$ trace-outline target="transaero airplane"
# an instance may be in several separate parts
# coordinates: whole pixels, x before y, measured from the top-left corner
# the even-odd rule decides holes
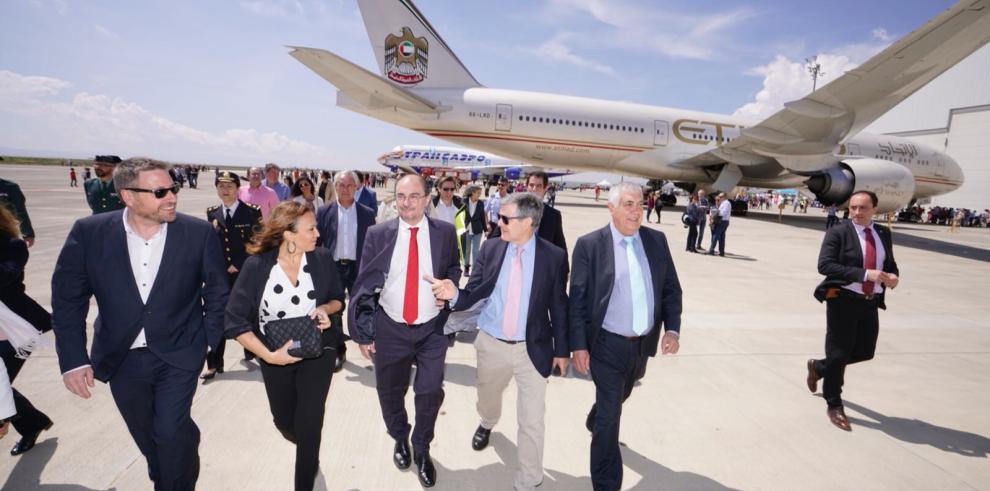
[[[394,172],[398,169],[427,176],[453,175],[472,180],[505,177],[511,180],[517,180],[530,171],[544,170],[550,178],[572,173],[568,170],[546,169],[487,153],[464,148],[439,146],[400,145],[380,157],[377,161]]]
[[[381,73],[376,75],[326,50],[296,47],[289,54],[338,88],[337,106],[428,135],[540,166],[616,173],[674,181],[688,189],[698,186],[727,192],[736,186],[787,188],[806,186],[822,203],[844,205],[854,190],[872,190],[880,197],[880,212],[895,210],[917,200],[953,191],[963,184],[964,176],[958,164],[946,153],[903,138],[862,133],[862,129],[949,68],[990,41],[990,0],[962,0],[862,64],[762,121],[749,121],[731,116],[605,100],[482,87],[410,0],[357,0]]]

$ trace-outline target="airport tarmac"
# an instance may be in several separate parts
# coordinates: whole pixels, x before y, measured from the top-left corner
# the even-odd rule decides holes
[[[820,278],[815,267],[825,221],[820,209],[801,215],[754,212],[730,221],[725,259],[684,252],[686,232],[679,222],[680,210],[667,208],[657,228],[667,235],[685,296],[680,354],[651,359],[647,374],[624,406],[622,438],[625,469],[624,489],[714,489],[777,490],[892,489],[943,490],[990,489],[990,392],[985,377],[990,371],[990,230],[969,228],[950,235],[943,226],[895,225],[894,250],[901,272],[901,285],[887,296],[888,311],[880,313],[881,332],[875,360],[848,368],[844,396],[853,431],[847,434],[828,423],[824,401],[805,388],[805,360],[823,355],[826,310],[811,295]],[[1,442],[0,479],[5,490],[151,489],[146,464],[125,428],[106,386],[99,383],[89,401],[70,394],[62,385],[53,347],[32,354],[14,385],[56,422],[31,452],[12,458],[6,450],[19,438],[14,430]],[[192,413],[202,432],[200,490],[291,489],[294,451],[273,426],[259,372],[240,365],[241,348],[228,346],[224,373],[197,390]],[[392,441],[385,432],[369,364],[352,345],[345,369],[334,376],[328,401],[317,490],[419,490],[414,471],[399,472],[391,463]],[[464,334],[447,356],[446,395],[431,452],[438,467],[438,490],[509,490],[516,461],[515,387],[506,390],[503,421],[495,428],[490,447],[479,453],[469,447],[478,419],[475,409],[475,353]],[[90,214],[81,188],[69,188],[66,168],[0,165],[0,175],[21,184],[37,236],[27,268],[27,292],[43,305],[50,306],[50,278],[55,260],[73,220]],[[571,375],[548,381],[544,490],[589,489],[589,435],[583,423],[595,393],[591,381]],[[568,243],[608,223],[606,200],[594,201],[593,192],[566,191],[557,196]],[[199,216],[216,201],[211,172],[206,172],[198,190],[183,189],[179,195],[179,211]]]

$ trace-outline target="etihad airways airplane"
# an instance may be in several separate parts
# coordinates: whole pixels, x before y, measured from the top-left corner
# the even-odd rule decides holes
[[[731,116],[605,100],[482,87],[410,0],[357,0],[381,73],[375,74],[325,50],[294,46],[290,54],[338,89],[337,106],[442,139],[541,166],[616,173],[674,181],[689,189],[697,186],[726,191],[738,186],[789,188],[805,185],[822,203],[844,205],[854,190],[872,190],[880,197],[879,211],[893,211],[917,200],[953,191],[963,184],[964,176],[958,164],[944,152],[903,138],[862,133],[862,129],[943,72],[990,41],[990,0],[962,0],[862,64],[762,121],[749,121]]]
[[[496,155],[464,148],[439,146],[409,145],[400,145],[380,157],[378,163],[394,171],[398,169],[427,176],[455,175],[463,179],[489,179],[503,177],[512,180],[518,179],[530,171],[543,170],[551,177],[571,174],[569,170],[546,169],[516,160],[507,159]]]

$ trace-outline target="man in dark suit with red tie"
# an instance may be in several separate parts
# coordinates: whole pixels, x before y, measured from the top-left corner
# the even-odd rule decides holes
[[[393,461],[400,470],[411,465],[409,443],[410,434],[418,476],[422,486],[431,487],[436,483],[436,470],[429,453],[437,416],[444,398],[443,383],[445,357],[448,345],[443,330],[449,311],[438,306],[427,278],[449,279],[456,284],[461,278],[456,232],[453,225],[439,220],[432,220],[425,216],[429,195],[425,179],[418,175],[405,175],[396,184],[395,201],[399,217],[370,227],[365,238],[358,275],[351,295],[348,328],[351,337],[360,347],[363,355],[374,362],[378,396],[388,433],[395,441]],[[410,428],[404,400],[414,362],[417,367],[413,384],[415,393],[415,428]]]
[[[843,409],[841,393],[846,365],[873,359],[878,335],[878,308],[885,309],[884,294],[886,288],[895,288],[899,282],[897,265],[894,259],[890,229],[872,222],[879,199],[872,191],[856,191],[850,198],[848,208],[851,219],[829,228],[823,241],[818,261],[818,272],[826,277],[816,289],[815,298],[827,304],[827,327],[824,359],[807,361],[807,386],[813,394],[817,389],[818,380],[824,378],[823,395],[826,401],[829,420],[840,429],[850,431],[851,427]]]
[[[375,214],[372,209],[358,202],[354,198],[359,179],[355,171],[345,170],[336,174],[333,185],[337,197],[336,201],[322,207],[317,211],[316,220],[319,232],[318,245],[325,247],[330,251],[340,277],[343,288],[347,294],[351,294],[358,270],[367,229],[375,223]],[[333,372],[338,372],[342,369],[346,356],[345,336],[340,335]],[[330,315],[333,328],[343,334],[343,320],[342,313]]]
[[[592,432],[590,467],[593,487],[597,491],[613,491],[621,488],[623,468],[619,444],[619,430],[623,404],[629,397],[637,380],[644,377],[648,359],[660,352],[666,355],[678,353],[682,306],[682,291],[664,233],[642,225],[644,204],[642,186],[623,182],[611,189],[608,206],[612,219],[610,225],[577,239],[572,260],[569,301],[570,345],[576,370],[584,375],[590,371],[596,390],[595,403],[589,412],[585,425]]]
[[[112,179],[127,207],[75,221],[59,256],[52,277],[52,321],[63,382],[70,392],[88,399],[95,380],[109,383],[113,398],[136,444],[148,462],[148,472],[156,490],[193,490],[198,478],[200,432],[191,417],[191,406],[200,370],[209,348],[216,348],[222,339],[224,310],[230,290],[219,239],[208,222],[175,212],[179,185],[170,180],[168,163],[135,157],[117,165]],[[99,312],[93,330],[91,353],[87,353],[86,320],[90,299],[95,296]]]

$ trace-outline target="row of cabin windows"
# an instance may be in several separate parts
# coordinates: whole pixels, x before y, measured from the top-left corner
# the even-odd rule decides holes
[[[717,137],[709,135],[701,134],[693,134],[694,138],[697,139],[722,142],[729,142],[733,140],[728,137]]]
[[[892,161],[896,161],[900,163],[908,163],[912,160],[908,158],[901,158],[899,157],[895,159],[889,156],[880,155],[875,153],[875,158],[878,159]],[[926,160],[917,160],[916,163],[920,165],[924,165],[926,166],[931,165],[931,162]]]
[[[639,133],[645,133],[644,129],[640,127],[635,127],[624,125],[618,125],[598,122],[578,121],[553,118],[519,115],[519,121],[572,126],[621,131]]]

